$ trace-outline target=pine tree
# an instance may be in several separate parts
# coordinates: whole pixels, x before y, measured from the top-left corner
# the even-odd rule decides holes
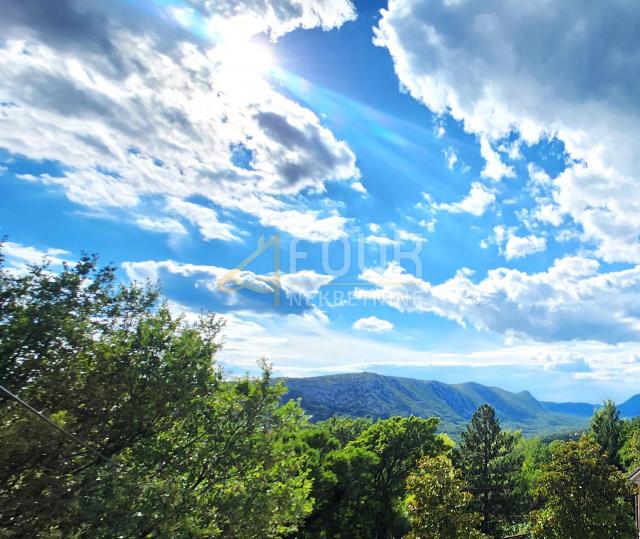
[[[601,408],[595,412],[591,420],[591,430],[592,438],[601,448],[606,455],[606,459],[609,464],[621,468],[619,453],[622,447],[623,443],[622,423],[618,409],[613,401],[607,400]]]
[[[500,537],[500,531],[503,525],[511,521],[518,511],[517,485],[521,459],[514,451],[516,436],[512,433],[502,431],[494,409],[486,404],[479,407],[474,414],[462,437],[460,445],[454,452],[454,460],[473,497],[473,509],[482,515],[481,531],[493,537]]]

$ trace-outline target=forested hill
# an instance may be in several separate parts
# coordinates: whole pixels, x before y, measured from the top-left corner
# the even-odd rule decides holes
[[[516,393],[475,383],[449,384],[440,382],[388,376],[365,372],[302,378],[281,378],[289,390],[284,400],[301,398],[302,407],[318,421],[334,415],[344,415],[360,417],[385,418],[395,415],[436,416],[441,419],[441,429],[454,435],[462,430],[478,406],[486,402],[494,407],[503,425],[510,428],[522,429],[525,434],[540,434],[581,430],[588,424],[586,418],[550,410],[527,391]]]

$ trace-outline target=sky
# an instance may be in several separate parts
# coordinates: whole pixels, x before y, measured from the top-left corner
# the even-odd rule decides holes
[[[174,311],[191,318],[210,310],[226,318],[225,343],[218,359],[228,373],[254,372],[258,358],[268,357],[278,375],[305,376],[362,370],[456,383],[474,381],[515,391],[528,390],[542,400],[598,402],[607,397],[621,401],[638,392],[640,377],[640,197],[636,189],[640,167],[640,4],[615,0],[610,2],[477,0],[313,0],[56,0],[27,0],[5,4],[0,22],[0,219],[7,266],[19,271],[46,258],[54,269],[88,251],[116,265],[122,282],[159,281]]]

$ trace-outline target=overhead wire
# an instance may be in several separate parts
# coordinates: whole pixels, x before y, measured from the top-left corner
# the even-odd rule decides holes
[[[117,463],[97,449],[93,448],[87,443],[74,434],[64,429],[48,417],[36,409],[21,398],[0,384],[0,391],[6,394],[9,398],[17,403],[39,419],[47,424],[54,429],[75,442],[78,445],[100,459],[112,465],[117,466]]]

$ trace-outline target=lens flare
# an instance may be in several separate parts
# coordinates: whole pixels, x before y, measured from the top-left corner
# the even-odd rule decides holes
[[[226,76],[243,79],[244,80],[262,77],[270,72],[275,66],[275,59],[272,50],[268,45],[251,41],[241,41],[239,40],[225,43],[219,53],[219,57],[222,70]]]

